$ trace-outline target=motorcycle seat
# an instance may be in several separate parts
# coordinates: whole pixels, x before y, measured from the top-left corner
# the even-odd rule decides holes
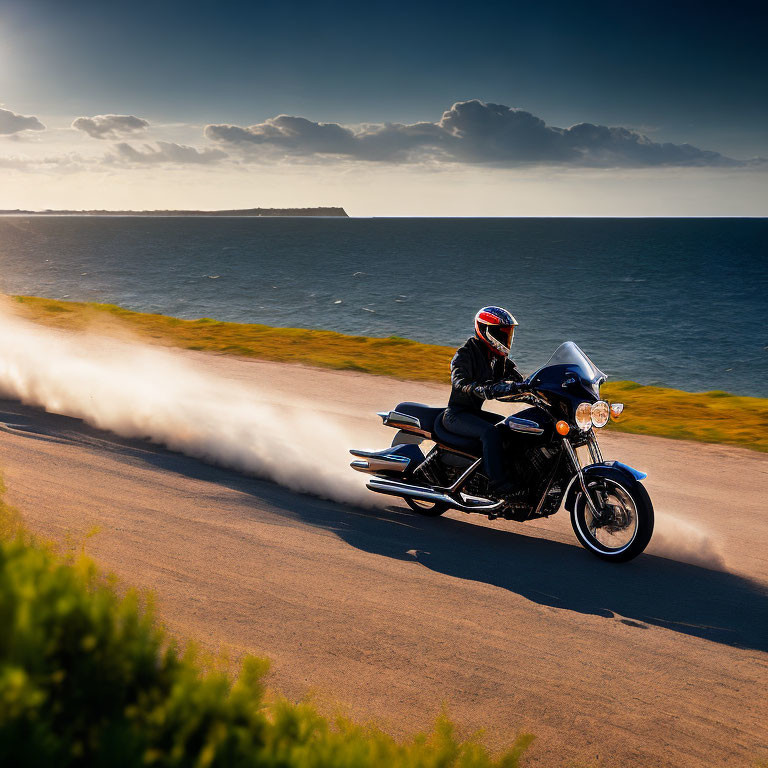
[[[470,454],[477,457],[481,457],[483,452],[481,441],[477,439],[457,435],[447,430],[443,423],[442,414],[440,418],[436,419],[434,427],[433,433],[437,441],[448,448],[453,448],[459,451]]]
[[[431,407],[420,403],[410,402],[402,402],[397,405],[394,410],[399,413],[405,414],[414,417],[418,419],[421,429],[432,434],[434,431],[435,422],[440,421],[445,408]]]

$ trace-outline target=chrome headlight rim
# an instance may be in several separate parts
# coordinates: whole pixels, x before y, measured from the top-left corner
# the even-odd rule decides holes
[[[604,427],[609,423],[611,413],[609,404],[603,400],[597,400],[591,407],[591,420],[594,427],[599,429]]]
[[[588,432],[592,427],[592,405],[586,401],[579,404],[575,411],[574,418],[577,428],[583,432]]]

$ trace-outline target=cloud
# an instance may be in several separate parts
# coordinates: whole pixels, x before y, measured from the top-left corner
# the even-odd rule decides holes
[[[113,152],[98,156],[83,156],[77,153],[42,156],[0,156],[0,169],[30,173],[71,173],[83,171],[94,172],[118,166],[134,167],[163,164],[190,165],[203,165],[216,163],[226,158],[228,154],[218,149],[208,148],[200,150],[194,147],[160,141],[155,146],[146,144],[138,148],[124,142],[114,145]]]
[[[106,157],[107,162],[119,163],[133,165],[140,165],[164,163],[181,164],[215,164],[228,157],[227,153],[219,149],[207,148],[200,150],[194,147],[170,142],[158,141],[155,146],[145,144],[139,149],[125,142],[118,143],[114,146],[115,154]]]
[[[331,155],[352,157],[357,159],[396,162],[409,161],[415,149],[424,155],[431,145],[437,146],[445,139],[439,127],[433,123],[365,125],[357,131],[335,123],[317,123],[301,117],[280,115],[247,128],[231,125],[207,125],[204,130],[205,136],[214,141],[247,149],[259,148],[268,151],[279,151],[291,155]]]
[[[40,131],[46,128],[35,116],[24,116],[5,109],[0,108],[0,135],[11,135],[26,130]]]
[[[92,117],[77,117],[72,124],[72,128],[85,132],[94,139],[114,139],[131,135],[144,130],[150,125],[147,120],[131,115],[120,115],[109,114],[105,115],[96,115]]]
[[[27,172],[42,172],[73,173],[84,169],[88,163],[86,159],[75,153],[67,153],[69,154],[39,157],[17,156],[0,156],[0,168],[8,170]]]
[[[393,163],[435,160],[444,162],[484,164],[501,167],[540,164],[593,167],[736,166],[750,164],[686,144],[659,143],[632,129],[580,123],[569,128],[550,126],[532,113],[503,105],[472,100],[456,103],[436,122],[372,124],[354,128],[335,123],[319,123],[300,117],[281,115],[247,127],[225,124],[212,124],[205,127],[204,135],[214,142],[236,148],[247,155],[324,156]]]

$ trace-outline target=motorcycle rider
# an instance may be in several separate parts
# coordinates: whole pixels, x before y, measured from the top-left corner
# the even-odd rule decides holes
[[[510,312],[498,306],[486,306],[475,315],[475,333],[457,351],[451,362],[451,377],[452,389],[447,410],[443,417],[443,424],[448,431],[461,436],[479,439],[482,444],[485,473],[490,481],[492,490],[503,497],[513,495],[515,490],[505,471],[502,452],[502,434],[498,426],[504,417],[481,410],[485,401],[510,394],[519,388],[523,378],[512,360],[508,358],[517,322]]]

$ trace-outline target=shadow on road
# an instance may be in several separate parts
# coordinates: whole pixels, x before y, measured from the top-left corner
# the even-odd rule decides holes
[[[654,625],[718,643],[768,652],[768,588],[740,576],[644,554],[629,564],[618,565],[601,562],[577,545],[526,535],[524,525],[514,525],[514,530],[502,531],[474,524],[471,519],[423,518],[403,508],[364,510],[297,494],[282,487],[211,466],[144,442],[124,439],[90,427],[75,419],[52,415],[8,401],[0,401],[0,422],[10,426],[4,428],[31,438],[71,442],[110,452],[125,461],[146,463],[161,469],[253,495],[268,509],[254,514],[260,521],[295,522],[330,531],[355,548],[375,555],[410,561],[416,560],[427,569],[457,578],[482,582],[511,591],[535,603],[575,612],[620,619],[631,626]]]
[[[507,531],[476,525],[469,515],[466,520],[420,517],[406,509],[394,508],[378,511],[359,510],[317,501],[297,504],[285,490],[269,491],[262,487],[253,491],[263,499],[310,524],[330,530],[352,546],[377,555],[413,561],[415,549],[417,561],[431,570],[458,578],[482,582],[505,589],[541,605],[612,618],[616,616],[631,626],[655,625],[719,643],[768,652],[768,588],[739,576],[645,554],[629,564],[612,564],[597,560],[576,543],[572,545],[526,534],[524,524],[509,524],[515,529]]]

